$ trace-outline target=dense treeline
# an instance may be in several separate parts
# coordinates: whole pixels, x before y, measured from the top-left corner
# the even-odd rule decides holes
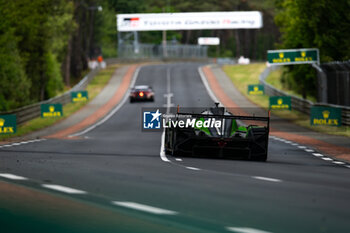
[[[282,42],[279,47],[288,49],[291,48],[319,48],[320,52],[321,63],[332,61],[341,61],[350,59],[350,13],[350,1],[346,0],[319,0],[315,1],[311,0],[276,0],[277,14],[275,18],[276,23],[280,28],[282,35]],[[309,65],[296,65],[287,67],[282,80],[287,87],[295,90],[301,94],[305,98],[309,95],[315,97],[317,96],[316,79],[316,71]]]
[[[214,48],[209,52],[213,55],[237,57],[241,55],[255,59],[264,59],[266,55],[265,50],[273,47],[279,32],[273,22],[273,7],[272,0],[262,3],[258,0],[246,1],[242,0],[202,1],[197,0],[193,1],[181,0],[176,1],[150,0],[12,0],[14,1],[0,0],[0,112],[53,97],[78,81],[87,68],[88,60],[93,58],[102,53],[104,57],[117,57],[117,37],[115,13],[171,12],[210,11],[261,10],[264,15],[264,28],[257,30],[225,30],[168,32],[168,40],[176,38],[179,43],[190,44],[197,44],[197,36],[219,36],[222,42],[218,51]],[[142,32],[140,36],[141,43],[161,43],[161,32]]]
[[[190,1],[185,0],[49,0],[0,0],[0,111],[12,109],[28,104],[53,97],[78,81],[87,69],[88,60],[101,54],[105,57],[117,57],[117,35],[115,14],[122,13],[181,12],[222,11],[242,11],[257,10],[263,12],[264,28],[253,30],[219,30],[173,31],[167,33],[167,40],[175,40],[183,44],[196,44],[198,36],[218,36],[221,40],[220,47],[211,47],[209,51],[212,56],[238,57],[243,56],[256,60],[266,60],[266,50],[276,47],[287,48],[316,47],[320,48],[322,61],[341,60],[349,59],[350,49],[349,41],[349,1],[345,0],[334,1],[328,0],[268,0],[264,1],[256,0],[194,0]],[[290,66],[284,78],[286,85],[300,91],[305,97],[308,92],[315,96],[315,75],[309,66]],[[162,39],[162,32],[141,32],[140,37],[140,43],[160,43]],[[280,29],[282,33],[280,42]]]
[[[68,36],[71,30],[73,4],[62,0],[10,1],[0,0],[0,57],[0,110],[5,110],[48,97],[54,96],[58,90],[63,88],[60,66]]]

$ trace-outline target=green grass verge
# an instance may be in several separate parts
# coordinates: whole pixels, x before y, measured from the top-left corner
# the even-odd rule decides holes
[[[257,105],[263,108],[268,109],[269,105],[269,97],[265,95],[263,96],[255,96],[247,94],[247,88],[249,84],[259,84],[259,75],[267,66],[263,63],[253,63],[255,64],[243,65],[226,65],[222,67],[224,71],[232,81],[238,90],[246,97],[251,101]],[[289,111],[287,110],[273,110],[272,113],[280,117],[288,120],[294,123],[303,127],[308,128],[320,132],[334,135],[338,135],[350,137],[350,127],[344,126],[339,127],[321,126],[311,126],[309,116],[298,111],[294,110]],[[268,82],[277,88],[281,88],[282,85],[280,81],[279,82],[282,73],[281,69],[280,71],[274,72],[268,77]],[[285,90],[287,93],[294,94],[292,91]]]
[[[32,132],[45,128],[65,119],[80,109],[84,106],[90,101],[96,97],[109,81],[115,71],[120,65],[111,65],[105,69],[100,71],[88,85],[86,89],[89,95],[89,100],[85,102],[69,103],[63,106],[63,112],[64,116],[55,118],[43,118],[39,117],[29,121],[21,125],[17,126],[17,130],[16,134],[4,135],[0,136],[0,141],[6,140],[13,137],[19,137]]]
[[[302,95],[292,90],[288,89],[284,87],[281,81],[281,77],[283,73],[283,67],[280,69],[279,69],[272,71],[266,79],[266,82],[270,84],[276,88],[283,91],[288,94],[291,95],[298,96],[296,97],[302,98]],[[317,101],[314,97],[308,96],[307,97],[308,100],[313,102],[317,102]]]

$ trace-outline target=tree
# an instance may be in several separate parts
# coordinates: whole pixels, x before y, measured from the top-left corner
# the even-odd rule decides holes
[[[350,32],[347,28],[350,28],[350,16],[349,12],[350,6],[350,2],[346,0],[333,1],[329,0],[320,0],[316,1],[308,0],[279,0],[275,2],[278,9],[278,13],[275,18],[276,24],[279,26],[282,33],[282,42],[279,48],[319,48],[320,52],[321,62],[326,62],[336,60],[346,60],[350,58],[350,39],[349,41]],[[305,99],[308,92],[316,98],[316,78],[315,71],[309,66],[289,66],[284,78],[287,84],[300,93]]]

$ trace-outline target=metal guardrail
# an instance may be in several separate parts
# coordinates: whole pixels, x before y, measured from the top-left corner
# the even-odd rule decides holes
[[[291,96],[291,100],[292,108],[309,115],[310,114],[310,110],[312,106],[318,106],[333,107],[342,109],[342,124],[345,125],[349,126],[350,124],[350,107],[338,105],[323,103],[313,103],[312,101],[306,100],[296,96],[283,92],[283,91],[276,88],[266,82],[265,79],[267,78],[271,71],[278,69],[278,67],[276,66],[270,66],[272,67],[268,67],[260,74],[259,78],[259,82],[263,85],[265,89],[265,93],[270,96]]]
[[[17,124],[20,125],[28,121],[38,117],[41,115],[41,104],[62,103],[60,104],[64,105],[71,102],[71,98],[70,96],[72,91],[75,91],[84,90],[97,73],[98,73],[99,69],[95,69],[91,71],[82,79],[82,80],[71,89],[68,91],[60,95],[47,100],[43,101],[30,105],[22,107],[17,109],[4,112],[0,112],[0,115],[11,114],[15,114],[17,119]]]

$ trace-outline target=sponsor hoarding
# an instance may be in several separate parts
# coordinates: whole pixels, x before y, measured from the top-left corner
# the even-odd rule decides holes
[[[121,32],[126,31],[142,31],[187,30],[217,29],[255,29],[263,27],[261,11],[234,11],[232,12],[207,12],[185,13],[159,13],[137,14],[117,14],[117,30]]]
[[[248,85],[248,94],[251,95],[264,95],[264,86],[260,84],[254,84],[252,85]]]
[[[201,45],[219,45],[220,43],[220,39],[217,37],[202,37],[198,38],[198,44]]]
[[[272,109],[287,110],[291,110],[291,97],[289,96],[270,96],[269,99],[269,108]]]
[[[342,122],[342,115],[341,117],[342,110],[339,108],[328,107],[316,106],[312,106],[311,108],[310,121],[311,125],[336,126],[341,126]]]
[[[284,65],[303,64],[308,64],[315,63],[319,64],[319,50],[315,48],[306,48],[304,49],[299,49],[277,50],[268,50],[268,63],[272,65]]]
[[[16,119],[16,115],[0,115],[0,135],[3,134],[12,134],[16,133],[16,123],[17,123]]]
[[[78,91],[76,92],[71,92],[71,101],[74,102],[80,102],[87,101],[88,99],[88,92],[86,91]]]
[[[62,117],[63,115],[63,113],[62,104],[58,103],[56,104],[41,104],[41,116],[42,118],[53,117]]]

